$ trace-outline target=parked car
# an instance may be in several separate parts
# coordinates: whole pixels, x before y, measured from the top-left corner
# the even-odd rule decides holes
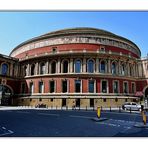
[[[141,111],[141,105],[134,102],[127,102],[123,104],[122,107],[123,110],[132,110],[137,111],[135,110],[140,111]]]

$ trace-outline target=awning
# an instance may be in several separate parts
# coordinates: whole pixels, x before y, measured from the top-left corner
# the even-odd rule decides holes
[[[135,96],[140,97],[144,95],[142,91],[137,91],[135,94]]]

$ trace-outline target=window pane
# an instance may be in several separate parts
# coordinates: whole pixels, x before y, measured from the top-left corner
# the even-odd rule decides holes
[[[34,63],[32,66],[31,64],[31,75],[34,75],[35,67]]]
[[[2,75],[7,75],[8,71],[8,65],[6,64],[2,64]]]
[[[127,82],[124,82],[124,93],[127,93],[128,91]]]
[[[87,64],[87,66],[88,72],[93,73],[94,71],[94,64],[93,60],[89,60]]]
[[[112,74],[116,74],[116,64],[114,63],[112,63]]]
[[[68,73],[68,61],[64,61],[63,64],[63,73]]]
[[[76,73],[80,73],[81,71],[81,61],[80,60],[76,60],[75,63],[75,71]]]
[[[55,90],[55,85],[54,81],[50,81],[50,93],[53,93]]]
[[[81,80],[75,80],[75,92],[80,92],[81,90]]]
[[[107,93],[107,82],[106,81],[102,81],[102,91],[103,93]]]
[[[90,80],[89,83],[89,91],[90,93],[94,93],[94,80]]]
[[[118,93],[118,81],[114,81],[113,90],[114,88],[114,93]]]
[[[32,94],[34,90],[34,86],[32,82],[30,84],[30,93]]]
[[[40,69],[40,74],[45,74],[45,65],[46,64],[42,63]]]
[[[65,81],[62,81],[62,91],[63,93],[67,92],[67,80],[63,80]]]
[[[43,82],[39,82],[39,93],[43,93],[43,91],[44,87]]]
[[[132,83],[132,93],[135,93],[135,85],[136,84]]]
[[[51,73],[56,73],[56,62],[55,61],[51,63]]]
[[[102,61],[100,67],[100,72],[105,73],[105,63],[106,62]]]

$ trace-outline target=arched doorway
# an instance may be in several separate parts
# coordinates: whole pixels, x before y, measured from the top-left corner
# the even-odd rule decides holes
[[[6,85],[4,85],[0,84],[0,105],[6,106],[11,105],[12,105],[12,90]]]

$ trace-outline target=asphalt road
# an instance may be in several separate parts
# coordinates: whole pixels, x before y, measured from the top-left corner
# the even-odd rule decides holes
[[[108,120],[100,122],[96,122],[91,119],[97,118],[96,111],[88,111],[70,110],[66,111],[56,110],[5,110],[0,110],[0,137],[138,137],[148,137],[148,128],[138,128],[133,125],[142,123],[142,118],[139,113],[135,113],[129,114],[131,113],[106,112],[105,111],[101,112],[101,118],[108,118]]]

